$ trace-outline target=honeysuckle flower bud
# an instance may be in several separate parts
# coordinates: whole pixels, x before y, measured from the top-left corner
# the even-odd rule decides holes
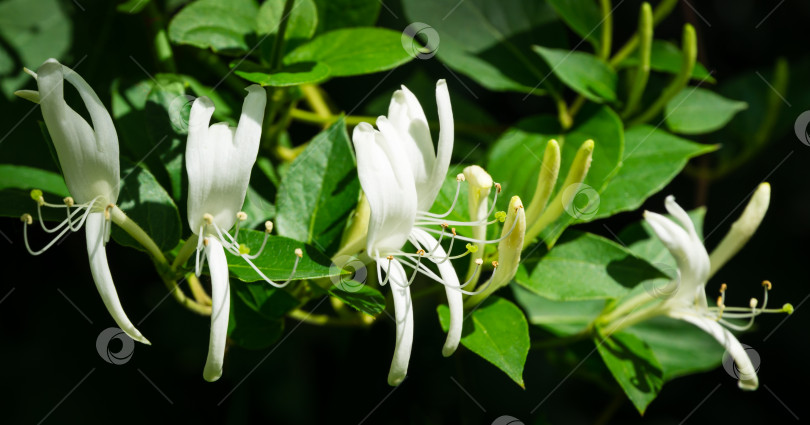
[[[207,97],[197,98],[193,103],[189,117],[188,138],[186,149],[186,166],[189,180],[188,203],[188,221],[191,229],[198,237],[196,264],[196,275],[201,274],[200,254],[204,251],[211,277],[212,293],[212,312],[208,355],[203,375],[207,381],[216,381],[221,377],[225,351],[230,305],[230,292],[227,261],[225,250],[247,262],[264,280],[274,286],[282,287],[289,283],[303,254],[300,249],[295,249],[295,264],[289,280],[283,283],[276,283],[265,276],[251,261],[260,255],[272,230],[272,222],[266,222],[264,240],[257,253],[249,255],[249,249],[238,243],[239,224],[247,219],[247,215],[241,211],[249,183],[251,170],[257,158],[266,101],[266,91],[258,85],[252,85],[246,89],[248,93],[244,101],[241,116],[237,127],[231,127],[226,123],[209,124],[214,111],[214,103]],[[227,231],[235,225],[236,229],[232,237]]]
[[[33,220],[24,220],[24,238],[27,249],[34,255],[42,253],[69,231],[78,231],[84,224],[91,272],[93,279],[106,307],[118,326],[133,339],[146,344],[150,343],[136,328],[124,313],[113,282],[106,256],[105,245],[110,235],[110,209],[115,208],[119,192],[120,172],[118,138],[112,119],[101,101],[84,79],[75,72],[54,59],[49,59],[35,72],[25,70],[36,79],[38,91],[24,90],[15,93],[22,98],[39,103],[43,117],[54,146],[71,197],[65,198],[64,204],[53,204],[46,202],[41,191],[32,191],[32,197],[37,203],[40,224],[47,233],[59,233],[46,247],[38,251],[33,251],[28,244],[27,227]],[[92,127],[86,120],[67,104],[64,98],[64,86],[65,80],[77,90],[92,121]],[[45,227],[41,211],[41,207],[66,208],[67,219],[52,229]]]
[[[768,182],[759,185],[739,219],[732,224],[731,228],[724,238],[710,255],[711,264],[710,277],[721,267],[743,247],[750,239],[759,226],[765,215],[769,206],[771,189]]]
[[[519,266],[526,228],[526,220],[525,213],[521,199],[517,196],[513,196],[510,201],[507,215],[504,225],[502,238],[498,245],[498,261],[489,283],[481,293],[474,295],[467,299],[465,305],[470,306],[478,304],[495,291],[511,282],[515,275]]]
[[[476,222],[486,218],[489,211],[488,200],[489,195],[494,183],[492,178],[482,167],[475,165],[464,167],[463,174],[468,185],[468,206],[471,221]],[[475,251],[471,254],[470,265],[467,278],[471,278],[474,273],[476,260],[483,258],[484,253],[483,244],[477,243],[475,246]],[[482,241],[486,239],[486,232],[487,224],[483,223],[479,225],[472,227],[472,234],[474,238]],[[501,190],[499,185],[496,190]]]
[[[654,233],[675,259],[679,275],[672,288],[666,292],[670,295],[662,301],[640,309],[643,305],[656,300],[652,294],[643,293],[626,301],[605,316],[603,321],[610,324],[603,329],[609,334],[655,316],[664,315],[691,323],[715,338],[733,358],[740,375],[739,388],[752,391],[758,387],[758,379],[754,366],[739,341],[728,329],[743,330],[750,328],[753,324],[755,317],[763,313],[792,313],[792,305],[786,304],[780,309],[767,309],[768,293],[772,288],[772,283],[763,281],[764,293],[762,307],[755,298],[745,307],[728,307],[725,303],[727,284],[722,284],[716,307],[710,307],[707,302],[705,287],[710,276],[710,270],[714,269],[703,243],[687,213],[669,196],[665,203],[666,209],[675,219],[647,211],[644,216]],[[759,223],[766,207],[769,189],[765,186],[760,186],[761,193],[754,198],[741,219],[743,224],[737,229],[744,229],[743,234],[750,234],[754,230],[745,224]],[[736,324],[728,319],[750,319],[746,325]],[[740,249],[735,243],[733,251]]]
[[[552,139],[547,144],[542,161],[536,188],[529,205],[526,209],[526,218],[529,223],[533,223],[538,220],[545,208],[558,178],[561,159],[559,144],[556,140]]]
[[[369,203],[370,212],[366,250],[376,263],[379,277],[386,276],[381,285],[392,282],[391,289],[394,302],[396,325],[396,344],[388,379],[389,385],[398,385],[406,377],[413,337],[413,310],[409,287],[418,271],[445,286],[450,312],[450,326],[442,352],[446,357],[454,352],[460,340],[463,316],[462,293],[471,293],[462,289],[470,282],[461,285],[450,260],[469,254],[451,255],[454,242],[460,240],[475,243],[479,240],[458,236],[452,226],[477,226],[487,222],[485,217],[476,222],[458,222],[445,220],[455,206],[455,201],[447,213],[437,214],[429,212],[446,177],[453,145],[453,118],[447,86],[445,80],[439,80],[435,86],[440,128],[438,145],[435,151],[425,115],[416,97],[404,87],[393,94],[387,116],[378,117],[376,131],[370,124],[360,123],[353,131],[353,141],[357,154],[358,173],[361,185]],[[418,253],[406,253],[401,250],[408,240],[416,247]],[[433,262],[440,272],[438,276],[422,263],[426,260]],[[450,248],[446,251],[440,243],[444,237],[451,237]],[[413,269],[415,273],[408,278],[403,265]],[[457,191],[464,178],[458,178]]]
[[[528,222],[528,227],[524,241],[524,247],[529,245],[547,226],[555,221],[570,205],[574,200],[574,196],[566,196],[566,189],[574,185],[578,185],[582,184],[586,177],[591,164],[594,147],[594,140],[587,140],[579,148],[561,188],[556,195],[545,208],[539,218],[532,222]],[[553,161],[553,152],[551,158]]]

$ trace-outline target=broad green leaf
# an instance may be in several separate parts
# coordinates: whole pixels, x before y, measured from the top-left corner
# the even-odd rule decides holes
[[[583,52],[560,49],[554,49],[537,46],[532,47],[548,64],[554,74],[566,85],[578,93],[595,102],[601,103],[606,101],[611,102],[616,100],[616,88],[617,76],[611,68],[596,56]]]
[[[244,61],[231,63],[231,67],[236,66],[235,74],[247,80],[264,86],[283,87],[305,84],[313,84],[326,80],[330,75],[329,67],[325,64],[320,62],[307,62],[297,63],[285,66],[273,72],[270,68],[261,66],[247,60],[242,60]]]
[[[631,211],[641,206],[647,198],[663,189],[684,167],[690,158],[714,151],[720,146],[716,145],[706,145],[692,142],[648,125],[641,125],[629,129],[625,134],[625,149],[621,168],[601,194],[598,209],[593,219],[607,217],[622,211]]]
[[[562,185],[576,153],[583,142],[593,138],[595,145],[591,166],[584,183],[598,194],[604,191],[611,179],[619,171],[624,150],[624,137],[621,119],[610,109],[603,106],[585,107],[579,115],[580,122],[566,134],[561,134],[559,126],[554,117],[543,115],[527,118],[508,130],[494,145],[489,154],[487,169],[495,181],[502,183],[504,203],[513,195],[521,196],[525,205],[530,202],[536,187],[538,174],[541,168],[541,158],[548,141],[553,138],[561,143],[561,165],[560,174],[555,191],[565,190]],[[586,205],[570,214],[565,212],[541,234],[541,238],[547,245],[552,246],[567,227],[574,222],[584,222],[593,220],[598,209],[596,202],[598,198],[589,190],[583,193],[594,205]]]
[[[523,371],[530,345],[528,326],[523,312],[516,306],[508,300],[495,296],[491,296],[469,314],[463,325],[461,344],[499,368],[521,387],[525,387],[523,379]],[[442,304],[437,309],[441,324],[446,333],[449,327],[450,314],[449,309],[446,305]]]
[[[682,60],[682,54],[681,49],[669,42],[661,40],[654,40],[651,47],[650,64],[650,68],[656,71],[676,74],[680,72]],[[692,79],[714,83],[717,82],[702,64],[696,63],[693,69],[692,75]],[[637,66],[639,62],[637,50],[635,54],[629,57],[620,63],[619,67]]]
[[[251,285],[240,282],[231,282],[231,306],[228,327],[228,333],[229,339],[239,346],[248,349],[260,349],[267,348],[279,339],[283,332],[284,326],[283,314],[297,306],[297,301],[287,293],[281,290],[261,288],[262,284]]]
[[[346,222],[357,201],[359,189],[354,156],[346,129],[344,120],[342,118],[327,129],[317,135],[291,165],[278,191],[276,223],[279,234],[301,241],[314,244],[324,252],[331,253],[335,251]]]
[[[318,24],[317,33],[321,33],[341,28],[350,27],[372,26],[376,23],[381,7],[383,3],[377,0],[314,0],[317,6],[318,16]]]
[[[169,25],[168,34],[171,41],[178,44],[187,44],[206,49],[210,48],[215,51],[246,51],[254,47],[249,41],[256,29],[256,21],[259,8],[254,0],[199,0],[185,6],[172,20]]]
[[[317,27],[318,15],[315,3],[311,0],[295,0],[290,11],[284,37],[284,52],[290,51],[313,36]],[[285,0],[268,0],[261,5],[257,16],[256,31],[262,43],[262,56],[268,59],[275,42],[277,31],[282,19]]]
[[[516,276],[516,281],[525,288],[537,294],[553,300],[560,300],[564,301],[615,298],[619,298],[627,294],[631,288],[646,280],[662,277],[661,272],[620,245],[605,238],[593,234],[575,231],[568,231],[551,251],[540,253],[539,262],[527,277]]]
[[[244,203],[241,210],[246,213],[248,217],[243,226],[247,228],[252,228],[263,227],[264,222],[275,217],[276,210],[274,205],[251,186],[248,186]]]
[[[177,207],[170,196],[149,171],[122,158],[121,180],[118,206],[150,236],[162,251],[169,251],[177,245],[180,239],[181,225],[180,218]],[[120,244],[142,250],[144,248],[118,226],[112,226],[112,237]]]
[[[594,341],[601,356],[606,365],[620,386],[639,412],[643,415],[649,403],[653,401],[664,384],[662,368],[653,351],[644,341],[631,334],[620,332],[603,339],[597,336]]]
[[[14,98],[13,92],[32,82],[32,78],[23,72],[23,66],[36,70],[46,59],[53,58],[64,60],[71,46],[72,36],[72,21],[65,12],[64,7],[56,0],[7,0],[0,3],[0,75],[0,90],[10,99]],[[78,64],[65,63],[74,67]]]
[[[544,328],[560,337],[570,336],[584,331],[587,327],[604,309],[606,301],[602,300],[558,301],[552,300],[536,294],[519,285],[511,285],[516,301],[524,310],[530,323]],[[521,273],[527,273],[524,268]],[[525,281],[525,277],[520,279]]]
[[[500,91],[507,90],[538,94],[545,93],[541,84],[548,77],[549,69],[539,57],[531,52],[531,45],[539,42],[550,47],[564,47],[566,43],[564,28],[557,19],[556,13],[544,2],[532,0],[504,0],[495,2],[487,0],[403,0],[403,8],[409,22],[425,23],[433,28],[439,36],[428,41],[439,46],[435,55],[451,69],[472,79],[487,89]],[[430,36],[429,31],[423,31],[424,36]]]
[[[685,134],[701,134],[711,132],[722,127],[730,121],[736,113],[747,108],[747,103],[725,98],[711,91],[695,87],[687,87],[667,103],[665,110],[665,118],[668,128],[674,132]]]
[[[549,0],[548,3],[573,31],[593,45],[595,49],[599,48],[601,41],[601,29],[602,19],[600,10],[596,2],[592,0]]]
[[[336,297],[348,305],[365,314],[375,317],[382,313],[386,305],[385,297],[376,289],[359,282],[342,279],[339,286],[332,286],[329,290],[329,294]]]
[[[299,306],[300,302],[294,297],[282,289],[274,287],[263,281],[252,283],[247,283],[237,280],[230,282],[232,295],[238,296],[245,305],[267,319],[277,319],[281,318],[289,311]]]
[[[289,66],[294,64],[320,62],[328,66],[332,77],[351,76],[379,72],[391,69],[406,63],[412,59],[402,46],[401,39],[401,33],[383,28],[351,28],[331,31],[320,35],[311,41],[298,47],[287,55],[284,59],[284,64]]]
[[[330,260],[318,249],[310,245],[281,236],[270,236],[260,256],[252,260],[253,264],[268,278],[280,283],[290,278],[296,258],[295,249],[302,249],[303,256],[299,261],[296,271],[291,278],[295,280],[320,278],[343,274],[343,270],[331,266]],[[231,275],[245,282],[260,282],[264,279],[242,258],[228,253],[227,259]],[[239,242],[251,250],[251,254],[260,248],[265,234],[264,232],[242,229],[239,233]]]
[[[60,204],[63,198],[70,195],[61,175],[53,172],[31,167],[8,164],[0,164],[0,216],[19,218],[25,213],[30,214],[37,220],[37,211],[36,202],[30,197],[30,190],[37,189],[43,191],[43,195],[48,202]],[[43,219],[51,221],[63,221],[66,217],[65,209],[42,208]]]
[[[725,351],[722,345],[718,344],[716,340],[698,328],[686,322],[665,317],[657,317],[640,323],[624,330],[623,333],[635,335],[649,345],[662,367],[664,380],[668,381],[678,377],[694,373],[710,370],[720,365]]]

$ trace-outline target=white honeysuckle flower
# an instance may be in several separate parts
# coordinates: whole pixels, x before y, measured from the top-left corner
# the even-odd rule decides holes
[[[47,59],[36,72],[25,70],[36,79],[38,91],[25,90],[16,92],[18,96],[39,104],[47,127],[58,157],[67,187],[71,195],[61,205],[45,202],[42,192],[38,190],[31,191],[32,197],[37,203],[41,227],[48,233],[58,233],[52,241],[39,251],[32,250],[28,242],[27,226],[33,223],[33,218],[27,214],[23,216],[25,245],[31,254],[38,255],[45,251],[69,231],[77,231],[85,225],[87,247],[93,279],[106,307],[118,326],[133,339],[146,344],[151,344],[131,322],[124,312],[117,294],[106,257],[105,245],[111,234],[110,218],[111,210],[115,213],[120,181],[119,149],[117,134],[110,116],[100,99],[84,79],[75,72],[54,59]],[[77,90],[92,121],[92,127],[86,120],[67,104],[64,98],[64,86],[65,80]],[[66,209],[67,218],[54,228],[47,228],[42,217],[42,206]]]
[[[766,312],[789,312],[793,309],[788,303],[781,309],[766,309],[771,282],[763,281],[764,295],[762,306],[758,308],[758,300],[752,299],[748,307],[725,307],[725,297],[726,285],[722,285],[716,307],[710,307],[707,302],[705,288],[713,268],[708,254],[688,214],[669,195],[665,202],[666,209],[675,218],[673,220],[657,213],[645,212],[645,219],[659,239],[670,252],[677,264],[679,280],[671,283],[676,286],[667,292],[672,294],[661,303],[638,317],[660,314],[686,321],[700,328],[716,339],[733,358],[740,373],[739,388],[746,390],[754,390],[759,386],[755,368],[742,345],[728,329],[743,330],[750,328],[756,316]],[[770,190],[767,184],[761,188],[760,195],[755,195],[743,216],[744,224],[751,224],[750,216],[757,217],[753,226],[745,226],[745,237],[733,237],[734,242],[728,242],[727,249],[731,252],[737,252],[753,233],[761,220],[767,207]],[[726,319],[749,319],[748,325],[742,326],[731,322]],[[738,232],[740,227],[735,224],[730,233]]]
[[[228,266],[225,250],[243,259],[267,282],[277,287],[287,286],[291,279],[279,284],[266,277],[251,260],[260,255],[272,230],[272,222],[266,222],[264,240],[257,254],[250,255],[238,242],[239,223],[247,219],[247,215],[241,211],[247,191],[251,170],[257,157],[266,102],[266,91],[258,85],[250,85],[243,106],[242,113],[237,127],[231,127],[226,123],[209,124],[215,108],[212,101],[206,97],[197,98],[193,103],[189,117],[188,138],[186,149],[186,166],[189,180],[188,219],[190,227],[198,239],[195,270],[198,276],[201,272],[200,255],[203,251],[208,262],[212,285],[212,306],[211,325],[208,355],[203,376],[208,381],[216,381],[221,377],[225,351],[230,305],[230,292]],[[291,278],[303,254],[300,249],[295,249],[296,256]],[[233,236],[228,233],[235,223],[237,227]]]
[[[463,317],[463,294],[471,293],[462,289],[474,279],[461,285],[450,260],[469,254],[470,249],[463,254],[452,256],[450,252],[456,239],[476,243],[496,243],[457,236],[451,226],[475,226],[486,224],[492,210],[479,220],[471,222],[459,222],[443,220],[455,207],[455,199],[449,211],[441,215],[429,212],[445,180],[449,167],[453,145],[453,118],[448,90],[445,80],[439,80],[435,86],[440,128],[438,145],[435,150],[426,117],[416,97],[404,86],[393,94],[387,117],[382,115],[377,121],[378,131],[365,122],[354,128],[353,141],[357,153],[358,175],[370,207],[366,253],[375,260],[380,277],[386,271],[381,286],[391,282],[396,322],[396,345],[388,379],[389,385],[397,385],[406,377],[413,336],[413,310],[409,288],[417,272],[445,285],[450,313],[450,326],[442,352],[446,356],[452,355],[460,341]],[[403,246],[410,241],[416,248],[418,253],[404,253]],[[425,258],[437,265],[438,275],[421,262]],[[444,236],[451,237],[450,247],[447,251],[440,245]],[[456,199],[464,177],[461,173],[458,177]],[[408,278],[403,266],[411,267],[415,272]],[[480,267],[480,258],[476,263]]]

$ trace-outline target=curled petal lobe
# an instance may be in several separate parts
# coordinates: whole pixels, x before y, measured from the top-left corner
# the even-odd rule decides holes
[[[106,235],[110,228],[106,224],[103,212],[94,212],[89,214],[85,224],[87,247],[92,277],[107,309],[118,326],[132,339],[151,346],[151,344],[132,323],[124,312],[116,291],[107,260],[104,242]]]
[[[394,352],[388,378],[389,385],[397,386],[406,378],[413,340],[413,308],[410,293],[410,288],[404,285],[408,285],[408,280],[402,265],[396,260],[391,260],[389,271],[389,279],[395,311],[396,333],[396,340]],[[388,268],[388,259],[377,259],[378,265],[384,269]]]
[[[208,354],[204,370],[204,380],[211,382],[218,380],[222,374],[227,337],[230,303],[230,291],[228,273],[228,266],[223,247],[217,238],[212,237],[207,239],[208,243],[205,249],[206,258],[208,262],[212,285],[212,312]]]
[[[448,88],[445,79],[440,79],[436,85],[436,98],[438,110],[440,130],[438,140],[436,159],[431,176],[432,187],[426,190],[425,198],[430,199],[430,205],[426,208],[429,209],[439,192],[449,169],[454,142],[454,120]]]
[[[436,156],[426,117],[422,108],[415,96],[404,85],[401,90],[397,90],[392,97],[387,118],[398,135],[403,149],[407,156],[418,192],[430,185],[431,178]],[[426,209],[431,206],[423,207],[420,202],[418,209]]]

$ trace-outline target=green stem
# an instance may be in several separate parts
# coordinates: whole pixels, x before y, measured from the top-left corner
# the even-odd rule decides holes
[[[188,259],[193,255],[196,250],[197,245],[198,241],[198,237],[196,234],[192,234],[185,242],[179,251],[176,258],[171,265],[171,268],[176,271],[179,267],[183,266]]]
[[[119,226],[125,231],[134,239],[146,249],[146,250],[157,263],[163,266],[168,266],[168,263],[163,253],[150,236],[136,223],[127,216],[119,207],[114,205],[108,208],[111,220]]]
[[[600,4],[602,17],[601,36],[601,48],[599,53],[599,57],[604,60],[608,60],[611,52],[613,19],[612,18],[612,4],[611,0],[600,0]]]
[[[322,94],[318,86],[309,84],[299,86],[307,102],[312,109],[319,117],[326,118],[330,118],[333,116],[332,112]]]
[[[201,283],[198,277],[193,273],[187,273],[185,276],[191,290],[192,294],[197,302],[202,305],[208,306],[212,306],[212,299],[206,292],[203,288]]]
[[[657,116],[666,105],[666,104],[686,87],[691,78],[692,72],[696,63],[697,53],[697,43],[695,31],[693,26],[689,24],[685,24],[683,32],[682,49],[682,63],[679,72],[652,105],[645,109],[644,113],[638,116],[630,122],[629,126],[644,123]]]
[[[650,72],[651,49],[653,37],[653,26],[652,9],[648,2],[642,3],[639,19],[639,25],[638,34],[640,34],[639,59],[639,64],[632,78],[633,83],[630,90],[624,111],[622,113],[622,117],[626,118],[635,112],[640,103],[643,94],[647,84]]]
[[[625,44],[613,57],[610,61],[610,65],[614,67],[628,57],[636,48],[639,42],[639,36],[638,33],[630,38]],[[676,5],[679,0],[664,0],[654,9],[653,16],[653,27],[657,26],[662,20],[668,16]]]
[[[160,69],[167,72],[176,73],[176,65],[174,59],[173,52],[167,34],[165,27],[165,22],[154,1],[151,1],[147,3],[146,12],[149,18],[152,22],[153,44],[157,61]]]
[[[178,282],[163,275],[160,275],[164,283],[169,290],[175,300],[183,306],[192,311],[199,314],[209,316],[212,314],[212,310],[211,306],[201,304],[187,297],[181,289]]]
[[[289,20],[289,16],[292,10],[295,0],[286,0],[284,6],[282,13],[281,18],[272,50],[271,59],[271,69],[276,70],[280,69],[283,56],[284,43],[284,39]]]
[[[361,317],[343,318],[339,318],[322,314],[317,314],[298,309],[294,309],[287,313],[287,316],[299,321],[314,325],[323,326],[367,326],[371,323]]]

